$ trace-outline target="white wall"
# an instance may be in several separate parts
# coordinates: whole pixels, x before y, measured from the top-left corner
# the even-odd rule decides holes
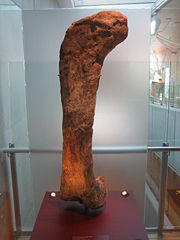
[[[127,15],[129,23],[129,35],[126,41],[121,44],[109,54],[104,63],[100,85],[97,96],[97,102],[94,129],[93,146],[124,146],[137,145],[141,146],[147,144],[148,91],[149,55],[150,19],[150,9],[132,10],[124,10],[121,11]],[[51,148],[62,147],[62,132],[61,128],[62,114],[60,98],[60,89],[58,76],[59,49],[66,30],[72,22],[100,10],[94,9],[64,9],[62,10],[30,11],[23,11],[24,41],[26,72],[28,124],[29,138],[31,148]],[[94,155],[95,169],[96,175],[104,175],[110,190],[118,190],[124,187],[133,190],[142,214],[144,210],[144,197],[146,162],[146,154],[110,155]],[[32,172],[34,183],[34,193],[37,213],[41,202],[45,192],[52,190],[59,190],[61,170],[61,156],[57,154],[31,154]]]

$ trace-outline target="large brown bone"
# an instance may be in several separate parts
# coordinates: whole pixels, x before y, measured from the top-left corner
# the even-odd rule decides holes
[[[93,171],[92,142],[93,124],[95,111],[96,97],[101,71],[104,59],[109,52],[118,44],[126,38],[128,33],[127,18],[119,12],[113,11],[103,11],[96,14],[73,23],[68,29],[60,50],[60,71],[61,97],[63,109],[63,165],[61,181],[61,198],[65,200],[77,200],[83,202],[87,208],[98,208],[104,205],[106,200],[107,191],[103,176],[95,179]]]

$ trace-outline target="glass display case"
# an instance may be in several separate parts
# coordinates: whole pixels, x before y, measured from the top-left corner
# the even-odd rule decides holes
[[[109,191],[120,191],[125,190],[133,192],[140,214],[147,231],[160,234],[168,229],[179,229],[180,215],[179,205],[180,187],[179,175],[180,169],[179,158],[180,144],[179,129],[180,125],[179,96],[179,66],[179,31],[174,37],[173,32],[179,24],[179,16],[180,6],[174,10],[173,0],[165,7],[158,9],[152,22],[155,18],[161,20],[155,34],[151,35],[150,30],[153,5],[155,1],[144,5],[140,4],[87,7],[89,1],[85,2],[86,7],[79,8],[80,2],[75,1],[76,7],[69,9],[33,9],[33,3],[29,8],[22,9],[10,1],[0,7],[0,47],[1,51],[0,60],[0,239],[30,239],[40,207],[46,192],[59,192],[62,163],[62,110],[60,98],[59,69],[59,50],[66,31],[72,22],[103,10],[113,9],[126,15],[128,19],[129,34],[126,40],[115,48],[106,58],[102,69],[97,98],[93,130],[93,143],[94,173],[105,177]]]

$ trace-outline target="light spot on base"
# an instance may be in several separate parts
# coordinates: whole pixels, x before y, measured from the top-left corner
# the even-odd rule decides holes
[[[50,196],[52,197],[56,197],[56,193],[55,192],[51,192]]]
[[[124,189],[121,193],[121,196],[125,197],[129,196],[129,193],[125,190]]]

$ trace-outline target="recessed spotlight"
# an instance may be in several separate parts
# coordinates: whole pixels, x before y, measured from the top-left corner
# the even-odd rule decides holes
[[[155,35],[156,34],[161,22],[160,19],[155,16],[155,17],[152,18],[151,25],[151,35]]]
[[[56,198],[56,193],[55,192],[51,192],[50,196],[54,198],[55,196]]]
[[[121,196],[125,197],[129,196],[129,195],[128,191],[124,190],[121,192]]]

